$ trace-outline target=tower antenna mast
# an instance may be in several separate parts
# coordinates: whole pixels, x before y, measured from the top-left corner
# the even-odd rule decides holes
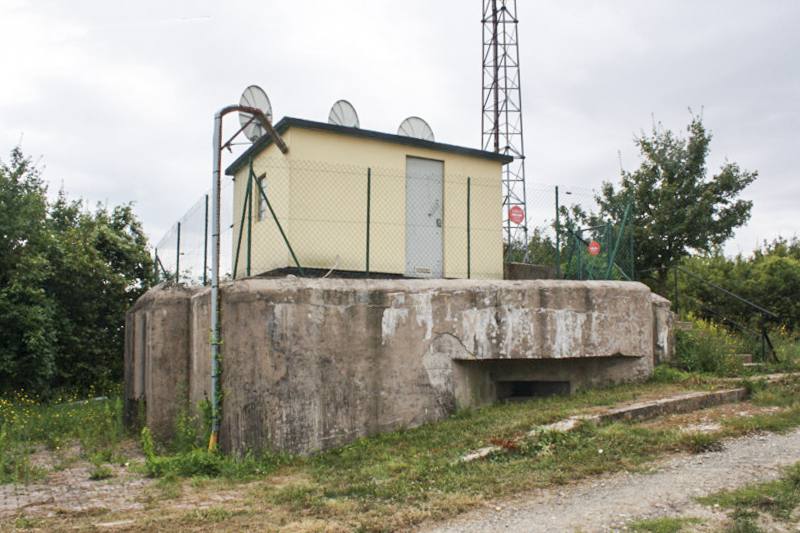
[[[504,238],[510,252],[512,243],[519,242],[526,246],[528,241],[523,134],[522,109],[516,0],[483,0],[483,30],[482,149],[513,156],[514,160],[503,168],[503,216]]]

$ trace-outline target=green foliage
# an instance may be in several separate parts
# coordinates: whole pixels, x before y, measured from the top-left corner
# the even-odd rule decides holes
[[[278,465],[286,461],[284,457],[266,452],[259,455],[249,453],[243,457],[238,458],[225,456],[216,449],[208,449],[205,445],[210,434],[210,426],[207,414],[210,409],[209,402],[201,403],[201,425],[196,416],[191,413],[188,403],[177,414],[175,438],[170,442],[173,454],[160,454],[149,428],[143,428],[141,434],[142,450],[145,457],[143,468],[144,474],[150,477],[165,479],[175,479],[199,476],[208,478],[245,479],[274,470]]]
[[[687,378],[690,374],[668,365],[659,365],[654,368],[654,372],[649,381],[652,383],[675,383]]]
[[[782,477],[778,480],[753,484],[733,491],[724,490],[712,495],[698,500],[705,505],[718,505],[724,508],[732,510],[730,523],[724,531],[731,533],[736,532],[746,533],[760,531],[755,522],[761,513],[769,514],[775,520],[788,525],[795,522],[794,511],[800,504],[800,462],[784,470]]]
[[[42,403],[38,397],[20,392],[0,398],[0,483],[15,482],[27,482],[44,476],[44,471],[32,465],[28,457],[34,445],[43,444],[60,455],[70,443],[80,442],[83,456],[95,463],[96,471],[102,466],[102,462],[111,462],[124,437],[122,425],[122,401],[118,396],[109,400],[97,401],[71,396],[55,396],[51,402]]]
[[[0,162],[0,392],[24,389],[42,395],[66,387],[87,391],[91,385],[109,385],[122,379],[123,329],[126,309],[152,284],[153,267],[142,228],[129,205],[109,209],[99,205],[93,214],[85,208],[82,201],[69,201],[62,190],[55,202],[48,201],[46,188],[34,163],[15,147],[8,163]]]
[[[636,533],[677,533],[683,530],[685,526],[699,523],[700,519],[686,518],[660,518],[662,519],[644,520],[639,520],[628,524],[629,529]]]
[[[677,265],[680,260],[694,252],[712,250],[732,236],[734,230],[749,219],[752,202],[738,199],[739,193],[756,178],[757,173],[741,170],[737,164],[726,162],[716,175],[709,176],[705,165],[712,134],[706,131],[700,117],[693,117],[687,129],[690,138],[684,139],[663,128],[660,124],[654,126],[650,136],[643,134],[635,140],[643,158],[636,172],[623,172],[619,188],[606,181],[597,200],[600,206],[600,219],[621,220],[629,201],[633,198],[632,225],[634,229],[636,271]],[[667,271],[662,271],[657,276],[657,284],[662,294],[666,284]]]
[[[557,262],[557,252],[555,242],[545,233],[546,229],[537,227],[533,231],[529,236],[527,247],[523,242],[515,241],[506,246],[505,258],[507,262],[523,262],[538,265],[546,265],[555,266]]]
[[[675,365],[678,369],[688,372],[697,372],[713,374],[719,376],[729,376],[740,375],[744,367],[740,356],[743,352],[743,342],[741,338],[718,326],[702,321],[695,321],[693,329],[689,331],[677,330],[675,334]]]
[[[721,451],[723,448],[721,437],[719,434],[713,433],[688,433],[684,435],[683,446],[693,453],[701,453]]]
[[[779,315],[779,320],[766,322],[772,328],[784,328],[783,332],[796,330],[800,331],[800,302],[795,296],[800,293],[800,242],[796,237],[788,240],[779,237],[770,243],[765,242],[749,257],[725,258],[718,248],[709,254],[684,259],[681,266],[691,272]],[[678,289],[680,293],[698,302],[709,305],[731,319],[753,329],[760,330],[763,318],[761,314],[737,300],[717,294],[709,287],[685,276],[680,276]],[[691,310],[699,316],[708,316],[702,307],[685,298],[681,302],[682,309]]]
[[[103,465],[97,465],[90,473],[89,479],[97,481],[106,479],[110,478],[114,476],[114,472],[109,466]]]

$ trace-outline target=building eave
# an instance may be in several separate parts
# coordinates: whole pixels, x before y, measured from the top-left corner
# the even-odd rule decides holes
[[[283,117],[275,126],[275,130],[282,135],[291,128],[296,128],[326,132],[401,145],[460,155],[498,162],[504,164],[510,163],[515,158],[502,154],[404,136],[379,132],[357,128],[324,123],[289,117]],[[250,158],[256,156],[272,144],[272,140],[267,134],[259,139],[239,157],[226,169],[225,174],[232,176],[245,167]]]

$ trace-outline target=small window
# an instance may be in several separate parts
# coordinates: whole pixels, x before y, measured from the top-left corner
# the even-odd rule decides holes
[[[267,207],[265,199],[261,192],[263,190],[266,194],[266,175],[263,175],[257,178],[258,187],[257,185],[255,193],[257,196],[257,220],[262,221],[266,219],[267,213]]]

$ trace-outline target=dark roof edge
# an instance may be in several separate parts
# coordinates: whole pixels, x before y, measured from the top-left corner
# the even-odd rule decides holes
[[[291,127],[330,132],[362,138],[370,139],[438,151],[451,153],[495,161],[507,164],[513,161],[514,157],[502,154],[430,141],[421,139],[355,128],[288,117],[284,117],[275,125],[275,129],[279,134],[283,134]],[[265,134],[249,148],[226,169],[225,175],[233,175],[242,169],[249,158],[256,155],[272,143],[270,136]]]

